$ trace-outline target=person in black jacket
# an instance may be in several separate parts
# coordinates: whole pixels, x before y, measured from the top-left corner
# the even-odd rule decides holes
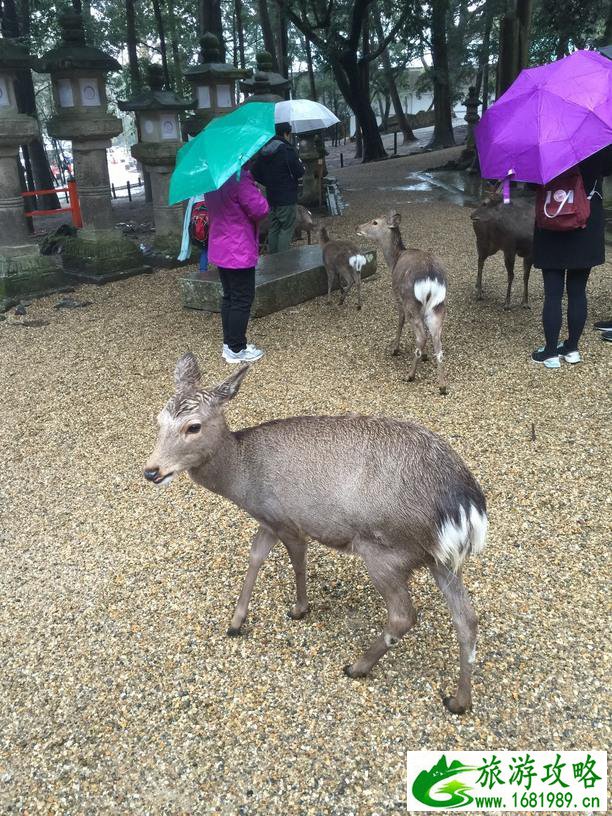
[[[532,360],[549,368],[559,368],[561,359],[574,364],[582,361],[577,347],[587,319],[587,306],[586,285],[592,267],[605,263],[605,222],[603,204],[603,177],[612,174],[612,144],[579,163],[578,167],[581,173],[586,194],[590,197],[590,214],[585,228],[566,231],[553,231],[534,227],[534,267],[542,269],[544,286],[543,325],[546,345],[532,353]],[[567,292],[568,302],[567,309],[568,339],[559,344],[559,337],[562,321],[562,299],[565,288]]]
[[[295,149],[289,142],[292,126],[288,123],[282,123],[275,126],[276,136],[262,148],[252,169],[255,180],[264,186],[270,207],[268,241],[269,253],[274,253],[288,249],[293,235],[297,205],[298,181],[305,173],[304,167]]]

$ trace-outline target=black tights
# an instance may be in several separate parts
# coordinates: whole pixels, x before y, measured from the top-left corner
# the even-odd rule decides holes
[[[565,269],[543,269],[544,293],[544,301],[542,317],[546,343],[545,351],[551,355],[556,355],[562,321],[562,300],[565,286],[567,290],[568,302],[567,310],[568,332],[568,339],[565,344],[565,351],[572,351],[577,350],[579,341],[587,319],[587,307],[586,286],[591,269],[573,269],[567,270],[567,282]]]
[[[255,291],[255,268],[237,269],[227,269],[219,268],[218,271],[223,291],[221,303],[221,313],[224,343],[234,352],[239,352],[247,347],[246,332]]]

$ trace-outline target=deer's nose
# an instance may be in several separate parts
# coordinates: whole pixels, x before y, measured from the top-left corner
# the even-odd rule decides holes
[[[152,469],[146,469],[144,472],[144,477],[148,480],[154,482],[159,478],[159,468],[154,468]]]

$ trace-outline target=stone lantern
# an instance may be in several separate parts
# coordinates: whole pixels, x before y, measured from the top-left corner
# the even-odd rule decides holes
[[[31,241],[24,212],[18,168],[19,144],[29,143],[39,136],[39,128],[35,117],[18,112],[15,90],[16,73],[36,66],[36,60],[32,59],[25,48],[8,39],[0,38],[0,311],[18,302],[22,296],[30,296],[55,290],[61,286],[61,269],[53,259],[40,255],[38,245]]]
[[[174,267],[181,241],[183,210],[182,204],[169,206],[168,199],[170,177],[175,165],[177,151],[182,146],[179,112],[195,107],[196,99],[182,99],[172,92],[164,89],[163,68],[159,65],[154,64],[149,66],[147,79],[149,87],[129,100],[117,104],[122,111],[135,111],[137,130],[139,140],[131,149],[132,156],[141,163],[150,174],[152,189],[155,232],[154,249],[158,251],[154,256],[159,264],[165,265],[169,261]]]
[[[195,136],[214,118],[229,112],[236,107],[236,81],[251,76],[251,70],[240,69],[230,64],[220,61],[219,41],[215,35],[209,32],[201,38],[201,58],[199,64],[185,70],[184,76],[192,85],[197,107],[195,115],[189,118],[186,123],[186,131],[188,135]]]
[[[248,96],[243,105],[252,102],[281,102],[284,98],[284,94],[290,86],[290,80],[277,73],[272,71],[272,57],[267,51],[257,52],[256,59],[257,67],[253,77],[242,81],[239,86],[241,91]]]
[[[62,258],[65,272],[78,279],[100,283],[151,270],[142,263],[142,257],[136,245],[117,233],[112,227],[114,223],[106,149],[111,146],[111,139],[122,131],[121,121],[107,111],[106,73],[121,69],[117,61],[86,42],[82,16],[70,10],[59,17],[62,34],[62,43],[41,58],[41,70],[51,75],[55,113],[46,126],[51,137],[72,141],[75,173],[84,226],[78,237],[65,242]]]
[[[478,108],[481,103],[479,99],[475,86],[470,86],[468,90],[468,95],[464,102],[466,106],[466,111],[464,119],[467,123],[467,130],[466,145],[460,157],[460,162],[467,167],[471,173],[480,173],[479,163],[475,140],[474,131],[476,124],[480,121],[480,117],[478,113]]]

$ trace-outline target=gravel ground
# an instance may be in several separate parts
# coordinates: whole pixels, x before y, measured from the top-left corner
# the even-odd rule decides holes
[[[364,286],[364,309],[326,307],[322,298],[254,322],[251,337],[269,353],[252,371],[228,413],[233,428],[295,413],[368,412],[419,420],[445,437],[465,457],[488,495],[491,534],[484,555],[468,564],[465,578],[481,620],[472,713],[455,718],[442,707],[440,693],[451,689],[458,673],[458,650],[449,615],[428,574],[413,582],[419,623],[364,681],[347,680],[340,667],[357,656],[383,624],[384,610],[359,561],[313,545],[310,552],[309,589],[312,613],[299,623],[285,617],[293,597],[293,576],[284,548],[274,550],[259,576],[245,638],[224,636],[244,575],[253,520],[182,477],[162,491],[145,484],[140,471],[155,439],[155,416],[171,391],[171,371],[180,353],[192,348],[211,382],[223,377],[219,317],[181,310],[175,270],[97,288],[84,287],[74,296],[94,301],[85,309],[53,310],[54,297],[34,302],[27,316],[49,324],[30,328],[0,322],[2,380],[0,438],[2,452],[0,550],[0,812],[4,814],[383,814],[404,812],[404,752],[408,749],[606,749],[610,736],[607,638],[609,521],[610,350],[589,327],[584,335],[584,364],[551,372],[533,366],[527,356],[540,340],[541,282],[534,272],[531,288],[533,311],[502,311],[505,283],[501,257],[487,262],[485,301],[473,302],[476,256],[468,209],[442,202],[408,204],[400,192],[378,192],[412,169],[432,166],[431,154],[338,172],[350,206],[344,218],[330,221],[332,235],[352,234],[356,224],[395,204],[403,214],[405,243],[436,250],[448,266],[451,284],[445,342],[451,386],[448,397],[438,395],[432,363],[424,363],[414,384],[403,381],[409,357],[387,355],[396,322],[386,266]],[[610,316],[609,265],[596,271],[590,284],[591,320]]]

